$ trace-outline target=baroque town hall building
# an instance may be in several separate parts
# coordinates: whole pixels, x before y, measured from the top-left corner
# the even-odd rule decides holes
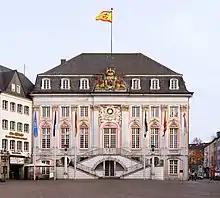
[[[36,155],[36,161],[54,166],[54,149],[52,145],[56,145],[56,163],[55,174],[58,179],[85,179],[113,177],[125,179],[131,178],[162,179],[188,179],[188,151],[189,129],[189,100],[193,93],[187,90],[182,74],[177,73],[140,53],[120,54],[107,54],[83,53],[67,61],[62,59],[61,64],[44,73],[37,75],[36,83],[32,95],[34,109],[37,113],[39,128],[39,134],[37,138]],[[55,111],[58,111],[58,124],[56,134],[56,144],[53,141],[53,120]],[[44,174],[49,173],[54,168],[44,168]],[[164,119],[167,119],[167,129],[164,135]],[[147,132],[146,134],[145,119],[147,119]],[[76,160],[76,169],[74,169],[74,160]],[[77,128],[77,134],[75,138],[75,128]]]

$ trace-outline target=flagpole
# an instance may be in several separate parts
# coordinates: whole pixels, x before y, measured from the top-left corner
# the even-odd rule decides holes
[[[54,129],[52,129],[56,131],[53,131],[53,135],[54,137],[53,136],[54,148],[54,180],[56,180],[56,138],[57,128],[58,124],[56,123],[57,121],[57,116],[58,116],[56,112],[56,111],[55,109],[55,112],[54,116],[55,114],[54,121]]]
[[[77,149],[76,145],[77,141],[77,109],[76,107],[75,114],[75,135],[74,150],[74,178],[76,181],[76,172],[77,158],[76,160],[77,157],[77,153],[76,155]]]
[[[36,137],[34,137],[34,149],[33,147],[34,151],[33,149],[34,156],[33,154],[34,168],[34,180],[36,180]]]
[[[34,180],[36,180],[36,145],[37,147],[36,137],[38,137],[38,125],[37,120],[36,109],[34,112],[33,127],[34,142],[32,143],[34,144],[33,149],[33,159],[34,167],[33,165],[34,171],[33,171],[34,173]]]
[[[111,28],[111,55],[113,51],[113,38],[112,40],[113,34],[113,30],[112,32],[113,28],[113,24],[112,26],[113,20],[113,8],[111,8],[112,15]]]

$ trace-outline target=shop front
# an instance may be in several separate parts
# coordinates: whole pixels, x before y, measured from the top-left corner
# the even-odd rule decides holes
[[[24,179],[24,165],[25,161],[23,156],[19,157],[21,156],[10,156],[10,167],[9,178],[12,179],[21,180],[19,179]]]

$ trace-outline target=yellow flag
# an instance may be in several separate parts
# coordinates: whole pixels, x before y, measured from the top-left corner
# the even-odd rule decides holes
[[[100,20],[106,22],[108,22],[112,23],[112,11],[102,11],[96,18],[96,20]]]

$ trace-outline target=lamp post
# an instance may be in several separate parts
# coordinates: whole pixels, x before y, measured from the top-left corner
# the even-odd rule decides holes
[[[67,154],[68,145],[64,145],[64,179],[67,179],[67,156],[68,152]]]
[[[2,169],[3,168],[2,172],[3,178],[2,177],[2,182],[5,182],[6,180],[7,168],[9,167],[7,165],[9,153],[10,152],[6,151],[6,149],[2,150],[1,151],[1,160],[3,163]]]
[[[151,145],[151,153],[152,157],[151,170],[151,179],[152,179],[154,172],[153,174],[154,162],[154,156],[155,146],[153,145]]]

